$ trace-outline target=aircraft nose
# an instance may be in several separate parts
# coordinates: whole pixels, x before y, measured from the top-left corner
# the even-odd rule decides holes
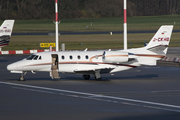
[[[10,71],[15,69],[16,68],[14,64],[10,64],[6,67],[8,68],[6,69]]]

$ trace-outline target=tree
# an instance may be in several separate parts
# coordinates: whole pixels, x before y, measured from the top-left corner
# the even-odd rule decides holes
[[[109,17],[118,17],[123,16],[123,0],[58,0],[58,4],[59,14],[60,18],[70,18],[68,19],[75,18],[88,18]],[[55,6],[54,3],[56,1],[50,0],[0,0],[0,19],[54,19]],[[180,14],[180,4],[179,0],[127,0],[127,12],[128,16],[143,16],[162,15],[167,15]]]

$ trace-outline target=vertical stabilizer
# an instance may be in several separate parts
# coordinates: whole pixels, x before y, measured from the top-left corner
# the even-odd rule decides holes
[[[9,42],[12,32],[14,24],[14,21],[16,20],[5,20],[1,26],[0,29],[0,48],[5,46],[9,44]]]
[[[1,26],[0,29],[0,36],[6,35],[11,36],[11,35],[13,28],[14,24],[14,20],[5,20]]]
[[[146,47],[147,49],[152,51],[155,52],[160,52],[161,49],[163,53],[166,54],[167,52],[167,51],[169,44],[173,28],[173,25],[164,25],[162,26],[161,26],[157,32],[153,37]]]

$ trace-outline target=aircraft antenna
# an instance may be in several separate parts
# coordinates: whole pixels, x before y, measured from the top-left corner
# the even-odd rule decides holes
[[[124,50],[127,50],[127,8],[126,10],[127,6],[127,0],[124,0]]]

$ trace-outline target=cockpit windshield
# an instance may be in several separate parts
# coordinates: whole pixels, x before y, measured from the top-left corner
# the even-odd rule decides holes
[[[36,56],[32,59],[37,60],[38,58],[38,56]]]
[[[27,60],[31,60],[37,55],[30,55],[30,56],[25,59]]]
[[[25,59],[27,60],[39,60],[37,59],[41,60],[41,56],[36,55],[32,54],[34,55],[30,55],[30,56]]]

